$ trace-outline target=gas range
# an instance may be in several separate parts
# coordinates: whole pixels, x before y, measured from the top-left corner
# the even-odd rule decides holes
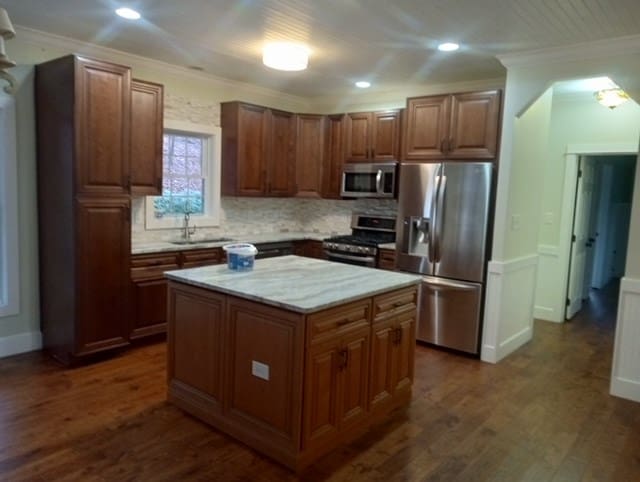
[[[323,241],[323,247],[329,260],[347,263],[356,265],[373,267],[377,266],[378,245],[395,241],[395,217],[365,214],[353,214],[351,224],[352,234],[328,238]]]

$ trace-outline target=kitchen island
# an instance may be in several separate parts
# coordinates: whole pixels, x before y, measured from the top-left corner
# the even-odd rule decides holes
[[[409,275],[294,256],[256,260],[253,272],[235,272],[222,265],[166,272],[169,283],[168,320],[168,399],[180,408],[295,470],[301,470],[325,453],[355,438],[394,409],[409,403],[413,377],[418,276]]]

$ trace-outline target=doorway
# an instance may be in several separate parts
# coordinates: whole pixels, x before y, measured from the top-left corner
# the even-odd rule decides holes
[[[631,218],[631,205],[633,193],[636,164],[636,155],[599,154],[579,156],[575,193],[573,226],[571,240],[565,319],[570,320],[580,311],[593,290],[598,290],[615,283],[623,276],[628,247],[627,243]]]

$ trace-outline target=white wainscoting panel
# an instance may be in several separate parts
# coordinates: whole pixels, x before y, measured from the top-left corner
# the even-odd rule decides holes
[[[4,337],[0,337],[0,358],[26,352],[38,350],[42,348],[42,334],[39,332],[28,332]]]
[[[616,329],[610,392],[613,395],[640,402],[640,279],[625,278],[621,280]]]
[[[561,255],[559,247],[554,245],[538,245],[538,254],[539,256],[533,318],[560,323],[564,321],[564,312],[563,295],[566,290],[566,286],[565,276],[562,276],[561,270],[564,268],[559,261]]]
[[[482,347],[481,358],[485,362],[496,363],[530,340],[532,336],[533,310],[538,260],[538,254],[534,254],[506,261],[489,261]]]

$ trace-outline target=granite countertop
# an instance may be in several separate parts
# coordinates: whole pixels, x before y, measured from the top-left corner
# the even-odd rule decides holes
[[[417,284],[422,280],[420,276],[393,272],[290,255],[281,257],[256,260],[252,271],[242,272],[230,271],[226,265],[217,265],[181,270],[169,271],[164,274],[169,279],[213,290],[301,313],[310,313],[366,297]]]
[[[178,244],[174,244],[168,241],[160,242],[144,242],[132,243],[132,254],[144,254],[174,251],[182,251],[196,249],[220,247],[232,243],[251,243],[255,244],[264,243],[293,241],[308,240],[321,240],[335,235],[335,233],[297,232],[275,232],[271,233],[266,233],[235,235],[224,235],[225,241],[201,242],[197,242],[197,237],[193,238],[196,242],[186,245]]]
[[[396,243],[394,242],[390,243],[379,244],[381,245],[377,246],[382,249],[386,249],[395,250],[396,248]]]

